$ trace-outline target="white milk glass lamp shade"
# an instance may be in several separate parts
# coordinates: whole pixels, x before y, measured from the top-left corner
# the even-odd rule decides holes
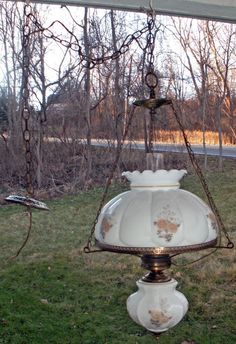
[[[179,181],[188,172],[185,170],[162,170],[152,171],[146,170],[141,173],[138,171],[122,173],[131,182],[131,190],[120,194],[114,198],[104,206],[98,220],[95,231],[96,245],[103,249],[109,251],[139,254],[165,254],[187,252],[215,246],[217,242],[218,225],[214,214],[211,210],[208,205],[195,195],[187,191],[180,189]]]

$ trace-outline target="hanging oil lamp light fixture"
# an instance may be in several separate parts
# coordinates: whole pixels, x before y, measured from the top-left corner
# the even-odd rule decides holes
[[[171,256],[182,253],[196,251],[216,246],[217,241],[218,225],[214,214],[207,204],[195,195],[179,188],[181,178],[187,174],[186,170],[160,170],[154,171],[146,170],[141,173],[137,171],[122,173],[131,183],[131,190],[117,196],[104,206],[98,219],[95,232],[96,245],[103,250],[112,252],[133,254],[141,256],[141,265],[150,272],[139,280],[137,284],[139,291],[129,297],[127,301],[127,307],[129,314],[134,321],[152,332],[160,333],[176,325],[184,316],[188,308],[188,302],[184,295],[176,291],[177,281],[163,272],[171,266]]]
[[[136,100],[133,105],[145,107],[150,113],[149,149],[153,153],[154,118],[156,113],[156,109],[164,105],[170,105],[181,132],[194,169],[200,180],[207,197],[209,205],[192,193],[180,189],[180,181],[187,174],[187,170],[160,170],[154,171],[150,170],[129,172],[124,172],[123,176],[129,179],[131,190],[120,194],[111,200],[102,208],[111,178],[109,178],[97,216],[86,247],[85,252],[92,252],[91,247],[92,234],[95,234],[95,244],[100,250],[118,253],[137,255],[141,258],[141,266],[150,272],[137,281],[138,291],[128,297],[127,304],[127,309],[130,316],[137,324],[158,335],[173,327],[181,321],[188,309],[188,302],[185,296],[176,290],[177,281],[164,272],[171,266],[173,257],[182,253],[192,252],[210,248],[226,248],[230,249],[235,246],[230,239],[208,188],[207,184],[189,143],[183,126],[171,100],[164,98],[156,98],[155,89],[158,83],[158,79],[154,69],[153,61],[154,41],[152,31],[154,27],[154,17],[149,29],[147,48],[149,64],[145,80],[146,84],[150,91],[148,99]],[[227,246],[221,246],[221,230],[228,240]]]
[[[185,296],[176,290],[177,281],[164,272],[171,266],[173,256],[211,248],[215,248],[209,255],[219,248],[233,249],[234,245],[228,235],[200,169],[189,144],[187,148],[194,168],[198,175],[206,193],[209,205],[197,196],[188,191],[180,189],[180,181],[187,174],[187,170],[151,170],[127,172],[122,173],[130,182],[131,190],[118,195],[107,203],[104,207],[100,209],[94,226],[95,244],[100,250],[135,255],[141,258],[141,266],[150,272],[137,281],[138,291],[127,298],[127,309],[130,316],[134,321],[156,335],[166,331],[179,323],[188,310],[188,302]],[[221,243],[221,234],[222,230],[228,241],[224,247]],[[86,247],[85,252],[90,252],[91,237],[88,245]]]

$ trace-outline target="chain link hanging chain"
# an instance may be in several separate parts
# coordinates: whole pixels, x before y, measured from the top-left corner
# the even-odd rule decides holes
[[[25,201],[26,201],[29,196],[32,197],[34,193],[32,181],[32,162],[31,143],[30,122],[29,124],[30,118],[29,93],[28,82],[29,84],[30,51],[30,34],[31,32],[29,19],[27,15],[30,6],[26,2],[24,6],[24,11],[22,31],[22,71],[21,101],[21,118],[22,132],[25,149],[25,154],[26,170],[25,177],[27,193],[28,194],[27,198],[14,195],[7,198],[8,201],[22,203],[20,204],[26,205]],[[16,259],[27,243],[32,229],[32,207],[27,204],[27,214],[29,218],[28,228],[26,237],[14,256],[10,259]]]
[[[155,89],[157,87],[158,83],[158,79],[154,71],[154,58],[155,38],[156,34],[155,23],[155,14],[153,11],[148,14],[147,21],[148,28],[147,43],[146,47],[147,55],[148,70],[145,77],[145,82],[149,89],[150,93],[150,99],[154,99],[156,98]],[[153,147],[155,128],[155,117],[156,111],[154,107],[151,107],[149,112],[150,116],[149,139],[149,143],[148,147],[149,149],[149,153],[153,153]]]
[[[155,117],[157,108],[171,103],[171,101],[165,98],[161,98],[157,99],[155,90],[158,85],[158,78],[156,72],[155,74],[154,57],[155,41],[157,32],[158,32],[161,26],[157,27],[155,21],[155,13],[156,12],[152,11],[147,14],[148,18],[147,22],[148,28],[147,43],[145,49],[147,53],[147,62],[148,64],[147,68],[147,72],[145,76],[145,83],[149,90],[149,99],[136,100],[133,104],[137,106],[142,106],[149,109],[150,121],[149,128],[148,149],[148,153],[153,153],[154,149],[153,145],[155,132]]]
[[[141,49],[145,51],[146,47],[142,48],[141,39],[147,32],[150,34],[150,30],[152,30],[154,23],[153,19],[153,15],[148,15],[147,25],[141,29],[134,32],[132,34],[128,34],[118,49],[109,54],[105,54],[98,57],[88,56],[84,53],[82,47],[79,42],[79,40],[73,32],[67,28],[65,24],[58,20],[53,21],[48,27],[43,27],[32,10],[32,6],[28,5],[28,9],[26,15],[34,27],[31,33],[32,34],[39,32],[43,32],[44,38],[51,39],[65,47],[73,51],[78,53],[80,60],[84,67],[89,67],[87,68],[92,69],[96,66],[105,63],[105,62],[115,60],[129,51],[130,47],[133,42],[136,42]],[[68,41],[60,36],[55,34],[52,30],[53,26],[59,24],[70,36],[72,40]],[[149,36],[150,44],[154,42],[152,35]]]
[[[29,18],[29,14],[31,11],[31,7],[27,0],[24,5],[23,12],[22,40],[22,81],[20,99],[20,109],[22,132],[23,140],[25,148],[25,162],[26,166],[25,177],[27,196],[11,195],[6,198],[7,201],[20,204],[26,206],[29,220],[28,228],[26,237],[15,255],[10,258],[14,259],[19,256],[19,255],[28,242],[31,233],[32,227],[32,208],[35,208],[43,210],[49,210],[47,206],[44,203],[31,198],[34,194],[33,182],[32,178],[33,168],[33,164],[31,146],[30,118],[31,111],[29,101],[29,85],[30,63],[30,46],[31,24]]]
[[[30,111],[31,111],[29,103],[29,84],[30,62],[30,41],[31,29],[30,25],[29,14],[31,11],[31,7],[26,3],[24,6],[24,21],[22,29],[22,52],[23,56],[22,75],[22,82],[21,109],[22,129],[23,137],[25,148],[26,172],[26,186],[28,195],[31,197],[33,196],[34,192],[32,177],[32,163],[31,140],[31,135],[29,125],[30,127]]]

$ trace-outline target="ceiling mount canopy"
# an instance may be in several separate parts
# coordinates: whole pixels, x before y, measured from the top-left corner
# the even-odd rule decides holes
[[[118,2],[114,2],[114,0],[32,0],[32,2],[67,5],[85,6],[103,8],[111,8],[119,10],[134,11],[140,12],[150,10],[150,6],[158,13],[168,15],[173,15],[204,19],[216,20],[236,23],[236,0],[162,0],[121,0]]]

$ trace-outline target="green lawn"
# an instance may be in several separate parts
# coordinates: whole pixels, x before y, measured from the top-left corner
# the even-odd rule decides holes
[[[98,188],[85,193],[48,202],[51,212],[34,211],[34,225],[31,238],[18,260],[9,259],[20,247],[27,229],[27,217],[22,207],[13,205],[0,206],[0,235],[1,239],[0,260],[1,267],[0,278],[0,343],[19,344],[144,344],[155,344],[158,340],[130,319],[126,310],[126,299],[136,288],[135,281],[145,273],[139,266],[139,258],[105,253],[85,255],[82,249],[88,235],[101,195],[101,189]],[[171,273],[179,281],[179,288],[188,298],[190,305],[189,311],[181,323],[160,337],[158,344],[180,344],[185,341],[193,341],[199,344],[236,344],[236,338],[236,263],[235,250],[223,250],[209,258],[187,267],[172,266]],[[209,183],[224,219],[235,239],[236,207],[236,174],[233,170],[222,174],[213,173],[209,174]],[[186,178],[183,184],[184,188],[203,195],[194,177],[190,176]],[[194,255],[180,257],[176,262],[180,264],[198,256]],[[121,186],[112,186],[109,197],[113,196],[121,191]]]

